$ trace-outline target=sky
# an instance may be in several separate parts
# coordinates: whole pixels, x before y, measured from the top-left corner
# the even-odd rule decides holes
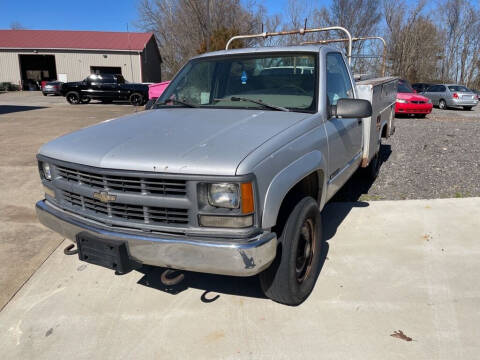
[[[83,0],[79,1],[53,0],[20,0],[16,1],[0,0],[0,29],[9,29],[12,22],[19,22],[24,28],[39,30],[43,29],[50,30],[87,30],[110,31],[126,31],[127,23],[131,32],[135,30],[135,22],[137,18],[137,5],[140,0]],[[281,13],[288,0],[259,0],[258,3],[262,3],[267,8],[269,13]],[[330,3],[328,1],[320,1],[320,3]]]
[[[137,5],[140,0],[83,0],[79,1],[59,0],[0,0],[0,29],[9,29],[12,22],[18,22],[26,28],[38,30],[44,29],[55,30],[86,30],[109,31],[127,31],[127,23],[130,31],[140,31],[134,26],[137,19]],[[257,0],[257,3],[263,4],[270,14],[282,13],[286,7],[288,0]],[[318,7],[331,4],[331,0],[298,0],[302,1],[312,1]],[[411,2],[416,0],[405,0]]]

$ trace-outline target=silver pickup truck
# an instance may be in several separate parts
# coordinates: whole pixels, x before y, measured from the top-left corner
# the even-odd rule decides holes
[[[319,272],[322,241],[322,210],[325,204],[360,167],[365,167],[367,176],[375,177],[378,171],[380,139],[393,133],[393,110],[396,92],[396,78],[382,78],[355,83],[345,56],[335,48],[324,46],[293,46],[228,50],[209,53],[191,59],[179,72],[151,110],[103,122],[63,136],[42,146],[37,156],[45,198],[36,204],[38,218],[46,226],[76,243],[80,260],[108,267],[122,274],[143,263],[172,269],[238,276],[258,275],[265,295],[281,304],[297,305],[304,301],[312,290]]]

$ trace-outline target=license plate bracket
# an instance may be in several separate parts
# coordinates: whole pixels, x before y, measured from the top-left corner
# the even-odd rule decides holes
[[[126,273],[132,270],[132,264],[129,257],[127,247],[125,242],[117,241],[95,237],[88,233],[79,233],[76,238],[79,259],[86,262],[108,268],[114,270],[119,273]]]

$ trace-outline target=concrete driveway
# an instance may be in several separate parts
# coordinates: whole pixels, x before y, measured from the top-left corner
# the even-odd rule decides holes
[[[480,272],[478,230],[480,214],[480,198],[463,199],[390,201],[330,204],[325,212],[326,259],[315,288],[308,300],[299,307],[282,306],[262,297],[255,277],[244,279],[187,273],[185,282],[173,288],[163,287],[159,280],[161,270],[149,268],[116,277],[110,270],[81,262],[74,256],[63,256],[64,243],[52,254],[0,314],[0,347],[4,359],[320,359],[475,359],[480,351]],[[45,238],[54,237],[45,233]]]
[[[14,93],[0,94],[0,178],[2,182],[0,189],[0,309],[4,306],[21,285],[26,281],[63,239],[42,227],[35,218],[34,203],[43,197],[35,155],[42,144],[58,136],[101,121],[134,112],[135,108],[129,105],[114,105],[94,104],[74,106],[67,103],[63,97],[42,96],[41,92],[18,92]]]

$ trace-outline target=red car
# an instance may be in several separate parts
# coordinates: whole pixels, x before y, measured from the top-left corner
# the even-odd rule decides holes
[[[398,85],[397,92],[397,96],[395,108],[395,114],[398,115],[403,114],[410,115],[414,115],[417,117],[424,118],[427,114],[431,113],[433,105],[431,100],[428,98],[418,94],[416,92],[410,85],[407,81],[403,80],[399,80]]]

